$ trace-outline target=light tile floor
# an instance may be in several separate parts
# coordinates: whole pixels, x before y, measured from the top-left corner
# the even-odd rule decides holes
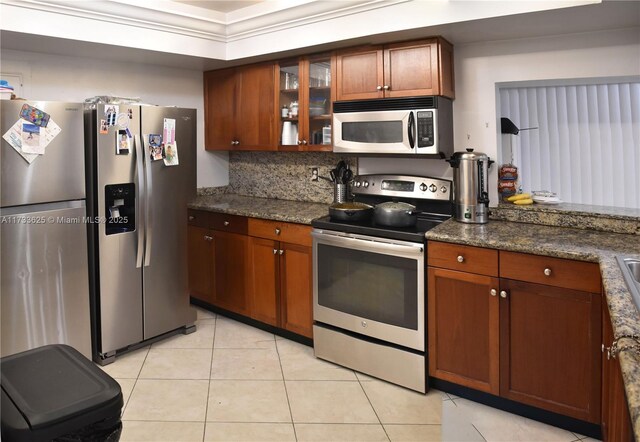
[[[422,395],[315,358],[311,348],[198,308],[197,332],[187,335],[178,335],[118,358],[114,363],[102,368],[120,383],[124,397],[122,441],[365,441],[593,441],[582,436],[434,390]]]

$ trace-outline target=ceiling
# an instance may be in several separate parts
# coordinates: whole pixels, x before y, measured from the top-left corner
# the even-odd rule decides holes
[[[165,1],[179,9],[173,13],[153,10],[147,0],[102,0],[98,2],[86,2],[94,8],[100,5],[107,5],[111,7],[134,8],[144,13],[146,21],[185,19],[194,20],[205,38],[190,40],[203,42],[204,47],[227,44],[244,45],[244,56],[229,57],[229,50],[218,57],[202,56],[179,51],[152,48],[132,47],[102,40],[90,40],[46,34],[38,28],[34,31],[21,28],[12,29],[3,23],[0,39],[2,49],[7,49],[89,57],[99,54],[101,59],[107,59],[203,70],[322,51],[362,44],[375,44],[420,38],[429,35],[441,35],[456,45],[567,34],[589,33],[614,29],[640,27],[640,2],[607,0],[582,6],[508,15],[474,20],[469,18],[452,22],[386,30],[382,24],[367,27],[360,35],[348,35],[337,27],[322,41],[302,41],[304,35],[295,31],[305,29],[306,24],[296,18],[288,20],[288,29],[279,28],[274,24],[256,21],[269,14],[279,20],[285,12],[300,16],[312,8],[325,8],[319,12],[331,14],[325,9],[343,7],[343,14],[354,27],[361,24],[357,12],[344,7],[358,3],[367,6],[385,4],[407,5],[415,9],[410,0],[259,0],[233,1],[181,0]],[[234,26],[260,25],[262,34],[249,35],[254,29],[232,28],[242,38],[238,41],[229,43],[229,35],[220,31],[218,41],[207,41],[207,26],[222,26],[226,19]],[[417,0],[429,3],[429,8],[446,8],[457,3],[471,5],[475,2],[464,1]],[[0,6],[4,3],[41,4],[74,0],[0,0]],[[481,3],[484,9],[497,5],[507,5],[512,2],[487,0]],[[273,29],[275,37],[257,50],[253,50]]]
[[[254,5],[266,0],[217,0],[219,1],[211,0],[172,0],[172,1],[205,9],[222,13],[226,13],[238,10],[250,6]]]

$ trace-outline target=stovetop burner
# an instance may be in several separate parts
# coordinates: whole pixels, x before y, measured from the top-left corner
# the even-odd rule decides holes
[[[418,216],[416,225],[402,228],[376,224],[373,218],[365,222],[353,223],[332,219],[329,215],[312,221],[312,226],[317,229],[322,229],[414,242],[424,242],[424,233],[450,218],[453,212],[453,206],[451,201],[452,189],[451,181],[428,177],[389,175],[362,175],[354,178],[352,190],[356,201],[374,205],[388,201],[404,201],[416,206],[417,210],[421,212]]]
[[[312,221],[313,228],[345,232],[398,240],[414,242],[423,242],[425,232],[436,226],[451,216],[445,216],[439,219],[433,218],[421,219],[419,218],[415,226],[402,228],[398,227],[391,227],[383,225],[377,225],[372,219],[364,223],[349,223],[342,221],[333,220],[329,215]]]

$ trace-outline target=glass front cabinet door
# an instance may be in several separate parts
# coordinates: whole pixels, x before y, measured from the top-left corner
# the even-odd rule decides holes
[[[324,55],[305,57],[295,60],[287,61],[279,63],[279,97],[278,116],[280,135],[280,150],[332,150],[331,126],[332,112],[332,105],[335,95],[332,85],[332,79],[335,75],[333,57],[330,53]]]

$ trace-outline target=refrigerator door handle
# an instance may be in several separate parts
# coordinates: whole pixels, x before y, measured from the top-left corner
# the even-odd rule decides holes
[[[152,173],[151,169],[152,161],[147,159],[144,163],[146,184],[145,201],[145,251],[144,266],[146,267],[150,265],[152,234],[152,227],[151,206],[153,186],[152,185]]]
[[[136,169],[135,173],[137,190],[137,202],[138,212],[142,211],[139,205],[143,204],[142,195],[144,194],[143,189],[143,178],[142,176],[144,151],[140,139],[138,135],[134,135],[134,150],[136,158]],[[142,266],[143,256],[144,230],[138,223],[137,227],[137,245],[136,268],[140,268]]]

